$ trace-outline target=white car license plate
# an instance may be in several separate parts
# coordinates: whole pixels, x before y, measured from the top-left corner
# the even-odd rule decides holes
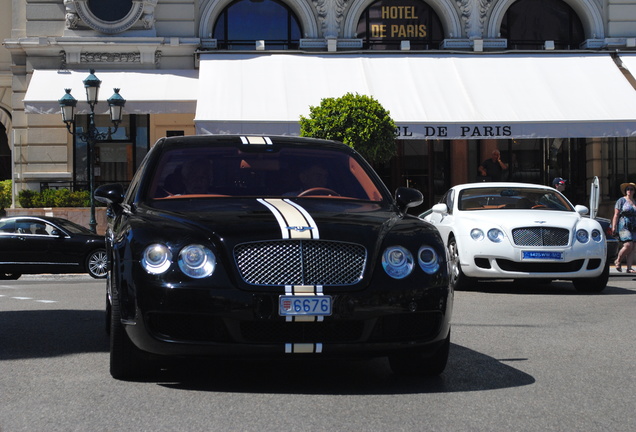
[[[556,260],[563,260],[563,252],[539,251],[523,251],[522,259],[533,259]]]
[[[299,296],[283,295],[279,297],[279,316],[297,316],[301,315],[314,316],[327,316],[331,315],[332,307],[332,300],[331,296],[326,296],[322,295],[318,296]]]

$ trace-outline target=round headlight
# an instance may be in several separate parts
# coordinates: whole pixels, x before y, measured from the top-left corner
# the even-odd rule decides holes
[[[181,251],[179,255],[178,265],[182,272],[188,276],[194,278],[203,278],[209,276],[214,272],[216,265],[216,258],[213,252],[204,246],[195,244],[184,247]]]
[[[597,242],[601,242],[603,239],[603,237],[600,231],[596,229],[594,229],[591,236],[594,241]]]
[[[587,243],[589,239],[589,235],[587,231],[583,229],[579,229],[576,233],[576,238],[579,242],[583,243]]]
[[[387,274],[391,277],[397,279],[402,279],[409,275],[412,271],[414,264],[413,256],[408,250],[400,246],[387,247],[382,256],[382,265]]]
[[[475,228],[471,230],[470,235],[473,240],[479,241],[483,240],[484,236],[484,234],[482,230],[477,228]]]
[[[439,269],[438,255],[433,248],[426,246],[422,246],[418,252],[418,262],[421,268],[424,272],[428,274],[432,274],[438,271]]]
[[[152,244],[145,249],[142,255],[141,264],[146,271],[151,274],[161,274],[168,270],[172,262],[172,254],[168,247],[162,244]]]
[[[493,242],[498,243],[504,240],[504,236],[503,232],[500,229],[494,228],[488,231],[487,235],[489,239]]]

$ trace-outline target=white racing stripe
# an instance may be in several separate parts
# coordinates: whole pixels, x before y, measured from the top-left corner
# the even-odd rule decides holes
[[[299,205],[287,199],[258,199],[259,202],[267,207],[274,215],[281,229],[281,235],[283,239],[319,239],[319,231],[315,222],[309,213]]]
[[[288,199],[258,199],[258,201],[270,210],[278,222],[281,232],[282,239],[319,239],[320,237],[318,228],[316,223],[309,213],[301,206]],[[310,353],[322,353],[322,343],[285,343],[285,353],[293,354]],[[297,285],[295,286],[289,285],[285,287],[285,295],[300,295],[307,296],[314,295],[319,296],[323,295],[323,289],[322,285]],[[324,316],[286,316],[286,322],[324,322]]]

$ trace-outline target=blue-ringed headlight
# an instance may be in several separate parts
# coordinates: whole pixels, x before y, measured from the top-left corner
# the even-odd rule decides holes
[[[488,231],[487,235],[489,239],[493,242],[498,243],[504,240],[504,236],[503,232],[499,229],[497,228],[493,228]]]
[[[141,264],[146,271],[151,274],[161,274],[168,270],[168,269],[172,263],[172,254],[168,247],[162,244],[152,244],[145,249],[142,255]]]
[[[216,258],[213,252],[204,246],[197,244],[192,244],[183,248],[179,254],[179,258],[178,263],[179,267],[183,273],[192,278],[203,278],[209,276],[214,272],[216,265]]]
[[[414,260],[412,255],[406,248],[399,246],[391,246],[385,250],[382,256],[382,264],[384,269],[389,276],[396,279],[402,279],[409,275],[412,271],[414,266]]]
[[[596,229],[594,229],[591,236],[594,241],[597,242],[601,242],[603,239],[603,237],[600,231]]]
[[[473,240],[479,241],[483,240],[484,236],[484,234],[482,230],[477,228],[475,228],[471,230],[470,235]]]
[[[440,266],[439,265],[438,255],[432,247],[426,246],[422,246],[418,252],[418,262],[421,268],[424,272],[428,274],[432,274],[438,271]]]
[[[587,231],[583,229],[579,229],[576,233],[576,239],[581,243],[587,243],[589,239],[589,235]]]

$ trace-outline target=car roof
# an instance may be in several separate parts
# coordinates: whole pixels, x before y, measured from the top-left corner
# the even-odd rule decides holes
[[[322,139],[306,137],[274,135],[228,135],[211,134],[207,135],[178,136],[161,138],[156,144],[165,147],[196,145],[253,145],[275,145],[279,144],[301,146],[331,147],[339,149],[347,149],[353,152],[352,148],[340,142]]]
[[[550,190],[557,190],[549,186],[538,184],[527,183],[513,182],[477,182],[473,183],[460,184],[453,187],[456,189],[487,188],[499,188],[503,187],[518,188],[538,188]]]

